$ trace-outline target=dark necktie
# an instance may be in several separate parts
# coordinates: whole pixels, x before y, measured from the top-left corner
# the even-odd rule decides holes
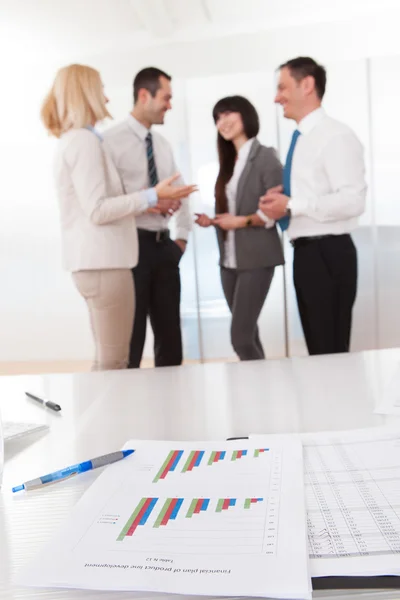
[[[151,187],[155,187],[159,181],[157,173],[157,170],[154,158],[153,145],[152,139],[152,135],[150,131],[146,137],[146,147],[148,166],[149,182]]]
[[[301,134],[300,130],[295,130],[293,133],[291,142],[287,156],[286,161],[283,172],[283,193],[287,196],[291,197],[291,172],[293,156],[295,147],[298,139]],[[282,231],[285,231],[289,226],[290,221],[289,216],[285,216],[278,220],[278,223]]]

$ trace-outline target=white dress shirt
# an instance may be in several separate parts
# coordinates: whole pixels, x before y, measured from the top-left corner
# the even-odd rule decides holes
[[[247,140],[239,150],[233,173],[231,178],[225,187],[228,204],[228,212],[233,215],[236,215],[236,200],[238,184],[250,153],[254,138]],[[228,230],[225,245],[224,267],[233,269],[237,268],[235,244],[235,230]]]
[[[126,193],[135,192],[149,187],[149,179],[146,146],[146,140],[149,130],[130,114],[126,119],[117,125],[103,132],[105,142],[108,146],[123,183]],[[156,132],[152,132],[153,151],[159,181],[175,174],[178,170],[174,160],[172,150],[166,139]],[[182,202],[182,206],[176,214],[176,238],[187,240],[189,232],[192,227],[192,218],[190,212],[189,199],[184,198]],[[138,228],[154,231],[167,229],[170,217],[156,214],[145,214],[135,219]],[[178,180],[176,184],[183,184],[183,180]]]
[[[306,116],[299,124],[298,128],[302,135],[298,138],[294,152],[291,173],[291,198],[288,205],[292,213],[288,233],[291,239],[307,236],[316,236],[328,234],[340,235],[351,232],[358,225],[358,217],[365,211],[366,191],[364,156],[363,147],[353,131],[348,126],[329,117],[321,107]]]
[[[131,268],[137,265],[138,258],[138,249],[137,234],[134,215],[143,213],[149,206],[149,194],[146,190],[125,195],[117,170],[103,142],[90,130],[84,128],[71,130],[61,136],[57,151],[54,165],[56,186],[60,209],[63,264],[66,269],[73,272],[81,270]]]

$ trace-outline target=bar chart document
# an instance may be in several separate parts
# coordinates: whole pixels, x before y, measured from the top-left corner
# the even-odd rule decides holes
[[[170,442],[128,442],[125,447],[137,450],[131,456],[107,468],[87,491],[75,508],[68,521],[52,542],[21,574],[20,581],[26,585],[112,590],[128,590],[203,595],[257,596],[298,599],[311,598],[311,591],[308,562],[302,450],[300,439],[293,438],[271,442],[265,437],[263,444],[247,442],[192,443]]]
[[[302,435],[306,497],[308,540],[311,563],[311,576],[371,576],[400,574],[400,430],[375,428],[343,432],[328,432]],[[252,440],[262,443],[265,438],[251,435]]]

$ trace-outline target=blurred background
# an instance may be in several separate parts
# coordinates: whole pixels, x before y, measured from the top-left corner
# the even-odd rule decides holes
[[[0,241],[0,372],[80,370],[89,367],[93,350],[86,309],[68,274],[61,269],[58,211],[52,177],[52,158],[57,141],[48,137],[39,120],[40,105],[58,68],[74,61],[91,65],[101,72],[115,122],[124,118],[132,108],[132,81],[137,70],[154,65],[173,75],[173,110],[168,113],[162,132],[172,144],[179,167],[186,180],[198,184],[201,192],[191,199],[192,212],[203,211],[213,215],[213,189],[217,171],[216,136],[211,114],[214,103],[224,95],[241,94],[253,101],[261,117],[260,142],[277,148],[284,161],[293,128],[274,104],[275,70],[284,60],[308,54],[328,68],[328,86],[324,105],[330,115],[351,125],[364,144],[369,188],[367,209],[354,236],[359,254],[359,287],[354,318],[352,351],[400,346],[400,320],[397,313],[400,302],[400,183],[400,122],[398,116],[400,101],[400,0],[253,0],[0,0],[0,117],[1,196]],[[214,230],[194,229],[188,249],[181,263],[184,351],[187,361],[235,360],[229,336],[230,317],[219,282],[218,256]],[[286,268],[278,268],[260,320],[262,338],[268,359],[306,354],[292,282],[292,250],[285,241]],[[152,365],[152,339],[149,327],[145,351],[146,365]]]

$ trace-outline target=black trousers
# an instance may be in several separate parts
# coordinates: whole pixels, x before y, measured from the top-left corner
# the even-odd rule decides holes
[[[293,276],[300,316],[309,354],[313,355],[331,353],[349,352],[353,305],[356,297],[357,285],[357,256],[356,249],[350,235],[346,235],[330,236],[313,239],[302,238],[295,241]]]
[[[136,368],[140,367],[146,335],[147,317],[149,316],[154,335],[155,367],[180,365],[182,361],[182,344],[180,314],[180,302],[181,288],[179,266],[182,253],[177,244],[169,238],[158,240],[156,233],[138,229],[139,243],[139,263],[133,270],[136,294],[136,307],[134,324],[130,347],[130,352],[128,368]]]

